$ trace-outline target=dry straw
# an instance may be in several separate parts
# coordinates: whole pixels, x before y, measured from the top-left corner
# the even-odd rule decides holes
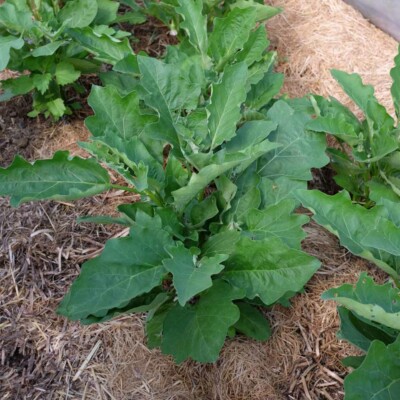
[[[84,327],[57,317],[54,312],[57,304],[78,272],[81,261],[98,253],[108,238],[121,235],[121,230],[114,226],[76,225],[75,216],[102,214],[113,211],[116,204],[131,201],[132,197],[108,193],[93,199],[83,200],[73,204],[49,202],[24,205],[18,209],[11,209],[6,200],[0,200],[0,355],[0,398],[5,399],[25,399],[218,400],[343,399],[343,379],[347,371],[338,361],[344,356],[355,353],[355,349],[335,337],[338,323],[335,305],[320,301],[320,294],[326,289],[346,281],[355,282],[360,271],[367,270],[379,276],[374,268],[355,258],[339,246],[335,238],[314,224],[307,226],[309,236],[304,245],[305,250],[322,260],[323,267],[307,286],[305,292],[294,299],[292,308],[277,307],[265,314],[272,324],[274,335],[270,341],[262,344],[240,338],[228,342],[215,366],[187,362],[178,366],[157,351],[149,351],[144,343],[143,316],[127,316],[99,326]],[[389,73],[397,47],[395,41],[371,25],[355,11],[340,0],[275,0],[270,3],[284,7],[286,12],[269,23],[270,38],[280,55],[279,69],[286,74],[285,92],[294,97],[313,92],[345,99],[337,84],[330,78],[329,69],[337,68],[360,73],[366,81],[376,86],[378,99],[390,107],[390,84]],[[57,148],[79,151],[73,143],[88,136],[81,122],[62,124],[36,132],[47,140],[36,151],[36,156],[46,156]],[[29,145],[32,151],[39,142],[32,140]],[[11,132],[5,128],[0,136]]]

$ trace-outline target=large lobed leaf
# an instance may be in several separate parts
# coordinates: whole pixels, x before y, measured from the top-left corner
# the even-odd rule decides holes
[[[83,319],[90,316],[103,317],[112,309],[124,307],[134,298],[150,291],[161,283],[162,278],[167,272],[163,265],[163,260],[170,258],[165,248],[174,245],[169,233],[162,229],[160,217],[151,218],[142,212],[136,220],[136,224],[132,228],[128,237],[108,241],[101,255],[83,264],[80,276],[74,281],[69,292],[60,305],[58,312],[73,320]]]
[[[4,70],[7,66],[10,59],[10,51],[12,48],[15,49],[20,49],[24,46],[24,42],[23,39],[14,37],[15,36],[1,36],[0,39],[0,71]]]
[[[246,100],[246,91],[244,85],[238,84],[238,82],[244,82],[247,77],[247,69],[246,64],[242,62],[225,68],[222,80],[219,84],[213,85],[210,103],[207,109],[209,115],[208,120],[208,126],[211,139],[211,150],[220,145],[225,141],[228,141],[235,136],[236,126],[241,117],[240,108],[241,104]]]
[[[306,114],[295,110],[283,101],[278,101],[272,106],[267,115],[269,119],[278,124],[278,129],[269,136],[269,140],[279,143],[281,146],[274,151],[261,158],[259,162],[259,173],[267,178],[274,179],[284,176],[291,179],[307,181],[312,179],[311,168],[320,168],[328,163],[329,159],[325,154],[326,143],[324,138],[320,135],[309,132],[305,129],[306,122],[310,121],[310,117]]]
[[[65,27],[74,28],[84,28],[90,25],[95,18],[97,14],[98,10],[98,6],[97,1],[89,0],[73,0],[67,2],[63,8],[59,11],[58,17],[60,21]]]
[[[216,18],[214,22],[214,28],[209,39],[209,55],[217,62],[216,70],[222,70],[225,64],[235,55],[237,51],[242,49],[249,38],[251,30],[255,23],[256,17],[256,10],[252,7],[248,7],[243,9],[235,8],[224,18]]]
[[[207,289],[213,285],[211,276],[220,273],[224,267],[221,263],[226,260],[227,255],[219,254],[213,257],[203,257],[199,262],[189,249],[185,248],[183,244],[178,245],[167,249],[171,258],[163,261],[164,267],[173,274],[173,280],[174,286],[177,292],[179,304],[183,306],[193,297],[199,293]]]
[[[129,43],[128,39],[126,38],[116,41],[109,37],[104,35],[97,35],[91,27],[86,27],[84,28],[74,28],[68,29],[68,35],[78,43],[86,50],[93,54],[97,60],[114,65],[119,61],[133,53]]]
[[[391,92],[395,109],[397,117],[398,119],[400,116],[400,46],[399,48],[399,52],[397,56],[395,57],[394,62],[395,60],[395,65],[392,69],[390,73],[391,76],[393,81],[393,84],[391,88]]]
[[[202,0],[179,0],[179,6],[175,10],[182,16],[183,20],[180,25],[187,33],[190,43],[201,53],[204,65],[206,63],[208,46],[207,17],[202,14],[203,7]]]
[[[379,103],[374,94],[374,88],[370,85],[364,85],[359,74],[349,74],[345,72],[336,70],[332,70],[332,76],[335,78],[346,93],[358,106],[364,113],[376,130],[381,130],[385,133],[393,129],[394,122],[383,106]]]
[[[159,60],[148,57],[138,56],[137,60],[141,76],[142,95],[147,105],[155,110],[159,116],[159,122],[152,127],[149,127],[149,131],[154,138],[168,142],[174,146],[179,153],[180,145],[179,134],[177,124],[178,117],[177,113],[183,110],[191,110],[196,108],[201,89],[201,80],[194,79],[197,75],[193,79],[191,72],[194,65],[190,64],[185,68],[179,65],[167,64]]]
[[[158,160],[150,154],[149,150],[156,152],[158,148],[161,154],[162,145],[146,138],[145,132],[148,126],[156,122],[157,116],[144,113],[139,106],[140,99],[137,92],[132,92],[125,96],[121,96],[116,88],[112,86],[102,87],[94,86],[88,100],[96,115],[86,118],[85,124],[93,135],[94,143],[90,144],[81,144],[85,149],[122,175],[129,182],[138,187],[139,166],[142,165],[142,171],[146,170],[145,175],[160,181],[164,181],[164,173],[162,167],[162,160]]]
[[[329,290],[323,294],[322,298],[326,300],[333,300],[360,316],[366,319],[400,331],[400,290],[396,288],[390,283],[382,285],[376,285],[372,278],[363,273],[355,287],[349,284],[345,284],[338,288]]]
[[[277,124],[277,129],[267,137],[272,142],[280,145],[259,159],[257,163],[257,173],[263,178],[259,186],[266,205],[275,204],[284,199],[294,199],[295,189],[306,188],[308,180],[312,179],[311,169],[321,167],[327,164],[329,160],[325,153],[326,143],[324,136],[306,130],[306,125],[311,119],[306,113],[296,110],[284,101],[277,101],[266,114],[270,120]]]
[[[95,115],[89,117],[85,120],[85,124],[93,135],[98,137],[105,136],[111,136],[116,135],[127,141],[133,137],[142,134],[146,126],[150,122],[154,122],[154,117],[141,114],[139,106],[139,98],[137,93],[133,92],[125,96],[121,96],[116,88],[112,86],[101,87],[99,86],[93,86],[88,101],[89,104],[94,111]]]
[[[372,343],[365,359],[360,366],[356,370],[346,377],[344,384],[345,394],[345,400],[385,400],[398,399],[400,396],[400,337],[392,344],[387,345],[377,340]]]
[[[306,254],[301,251],[290,248],[279,239],[273,238],[262,240],[252,240],[243,236],[238,243],[233,253],[226,262],[226,267],[223,273],[223,278],[230,282],[234,286],[239,287],[246,291],[246,297],[251,299],[258,297],[267,305],[271,305],[282,297],[288,292],[299,292],[319,267],[320,263],[314,258]]]
[[[381,250],[383,241],[382,238],[382,227],[389,225],[392,227],[391,234],[395,230],[400,231],[387,218],[387,211],[382,207],[375,207],[371,209],[367,209],[359,205],[353,204],[348,193],[343,192],[330,196],[318,191],[310,191],[300,190],[296,192],[296,197],[301,201],[303,205],[311,210],[314,214],[313,219],[318,223],[323,226],[340,239],[342,245],[349,249],[352,253],[373,262],[394,278],[398,280],[398,274],[396,271],[396,266],[397,262],[390,253]],[[399,240],[400,235],[398,234],[390,237],[394,240]]]
[[[97,194],[107,190],[111,188],[110,179],[107,171],[100,166],[95,160],[76,157],[71,158],[68,152],[58,151],[53,158],[48,160],[40,160],[30,164],[22,158],[17,156],[12,164],[7,169],[0,168],[0,194],[8,196],[11,196],[11,204],[15,206],[27,201],[48,199],[61,200],[73,200]]]
[[[188,358],[201,362],[215,362],[223,345],[229,329],[233,325],[240,319],[240,313],[239,308],[233,302],[233,300],[244,298],[244,291],[234,288],[225,282],[217,280],[210,289],[201,295],[197,304],[193,305],[188,304],[184,307],[177,305],[172,308],[166,316],[163,328],[163,338],[161,347],[164,353],[173,355],[176,362],[179,363]]]
[[[295,201],[287,199],[282,201],[275,205],[271,205],[262,210],[254,209],[248,210],[245,220],[247,226],[244,231],[253,239],[261,240],[269,238],[279,238],[290,247],[300,249],[301,241],[307,236],[301,227],[309,221],[308,216],[293,213],[296,205]]]

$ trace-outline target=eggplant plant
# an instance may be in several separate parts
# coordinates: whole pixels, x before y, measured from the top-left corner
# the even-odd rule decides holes
[[[103,322],[124,313],[147,312],[146,329],[149,347],[160,347],[165,354],[172,354],[177,363],[189,358],[203,362],[215,362],[226,338],[239,333],[258,340],[266,340],[270,335],[270,328],[259,307],[278,303],[287,304],[290,297],[299,292],[319,267],[320,262],[300,249],[305,234],[302,228],[309,218],[294,212],[299,203],[295,196],[295,189],[306,188],[312,169],[325,165],[329,160],[325,153],[326,144],[323,136],[304,129],[311,119],[305,112],[298,112],[284,101],[274,99],[282,84],[282,76],[273,72],[274,54],[266,50],[268,44],[264,26],[258,24],[259,7],[233,8],[222,17],[214,18],[211,32],[201,1],[179,0],[176,10],[184,22],[179,27],[186,36],[179,45],[169,47],[163,61],[143,55],[129,55],[114,66],[120,78],[130,82],[129,88],[115,83],[93,88],[88,101],[95,113],[85,121],[92,135],[91,140],[80,145],[91,154],[91,158],[70,157],[69,152],[57,152],[52,159],[35,161],[32,165],[18,156],[8,168],[0,169],[0,193],[11,197],[11,204],[48,199],[72,200],[114,189],[140,194],[140,201],[118,206],[120,217],[94,216],[83,218],[86,222],[113,222],[129,227],[129,236],[108,241],[101,255],[86,262],[58,309],[59,314],[86,324]],[[117,173],[127,183],[123,185],[111,182],[108,168]]]
[[[331,72],[344,90],[364,113],[364,118],[361,122],[351,111],[335,99],[326,100],[320,97],[312,96],[308,106],[317,117],[305,125],[314,132],[329,133],[337,139],[340,146],[328,150],[336,174],[335,180],[345,190],[331,197],[318,191],[299,191],[296,195],[303,205],[313,212],[315,221],[326,228],[340,239],[341,244],[354,254],[375,264],[389,276],[389,282],[383,285],[377,285],[364,273],[355,287],[347,284],[339,288],[329,290],[323,295],[324,299],[336,301],[340,305],[339,312],[341,323],[340,338],[348,340],[365,352],[365,356],[346,359],[345,364],[357,369],[345,378],[345,400],[378,399],[392,399],[400,397],[400,366],[399,362],[400,346],[400,308],[400,165],[398,161],[400,156],[399,127],[400,105],[400,54],[395,59],[395,65],[391,72],[393,83],[391,90],[397,121],[393,119],[375,97],[373,86],[364,85],[358,75],[337,71]]]

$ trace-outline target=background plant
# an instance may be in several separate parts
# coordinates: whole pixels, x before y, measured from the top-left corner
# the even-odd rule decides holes
[[[223,1],[219,0],[198,0],[202,3],[204,13],[207,17],[208,28],[212,30],[214,18],[226,16],[229,11],[235,8],[252,8],[256,10],[258,22],[271,18],[279,13],[282,9],[265,5],[263,0],[227,0]],[[176,7],[180,6],[178,0],[162,0],[160,1],[144,0],[142,6],[138,9],[142,11],[143,15],[150,15],[164,22],[172,31],[176,31],[177,35],[179,32],[179,27],[183,17],[182,15],[176,12]]]
[[[274,55],[265,51],[268,44],[263,26],[258,26],[258,7],[233,8],[222,18],[214,18],[212,32],[207,31],[208,22],[199,1],[180,0],[176,10],[184,21],[179,25],[186,37],[180,45],[169,48],[163,61],[140,55],[130,55],[115,65],[114,71],[131,82],[131,92],[117,84],[93,88],[89,101],[96,114],[85,121],[93,136],[90,142],[80,145],[93,155],[92,159],[72,158],[65,152],[57,152],[52,159],[28,163],[18,156],[8,169],[0,169],[0,193],[11,196],[12,204],[41,199],[71,200],[113,189],[121,189],[140,194],[141,201],[119,206],[120,217],[97,216],[84,219],[90,221],[119,223],[130,227],[130,236],[108,241],[102,255],[83,264],[81,273],[60,305],[59,312],[73,320],[89,323],[101,322],[126,312],[147,312],[146,330],[150,347],[158,346],[178,362],[188,358],[204,362],[215,362],[226,337],[241,333],[262,341],[270,336],[269,326],[258,309],[259,305],[287,304],[289,298],[299,291],[320,265],[317,260],[301,251],[300,244],[305,235],[302,228],[308,218],[294,213],[298,202],[294,196],[294,188],[305,188],[311,176],[310,169],[327,164],[324,139],[321,135],[306,132],[305,126],[311,119],[306,113],[296,111],[284,101],[272,101],[282,85],[282,77],[272,71]],[[126,181],[127,186],[113,184],[106,170],[99,163],[117,172]]]
[[[363,274],[356,286],[347,285],[327,291],[322,298],[335,301],[340,305],[339,312],[341,323],[340,337],[349,341],[367,353],[366,356],[346,359],[345,364],[358,369],[345,378],[346,400],[381,398],[386,399],[399,397],[400,391],[397,383],[400,379],[400,370],[398,362],[400,321],[399,304],[400,241],[399,180],[399,130],[398,123],[400,104],[400,56],[397,56],[391,74],[393,80],[392,95],[397,117],[396,123],[375,97],[373,87],[363,84],[359,75],[333,71],[333,75],[347,93],[364,113],[365,119],[360,122],[354,114],[335,99],[325,100],[319,97],[312,97],[309,106],[318,117],[306,125],[315,132],[326,132],[336,136],[342,148],[328,149],[336,172],[335,181],[346,190],[333,196],[329,196],[317,191],[298,191],[297,198],[313,212],[315,221],[336,235],[342,244],[354,254],[374,263],[390,276],[390,282],[384,285],[376,285],[371,278]]]
[[[0,101],[8,100],[14,96],[33,92],[33,111],[27,115],[34,117],[41,113],[56,119],[71,111],[74,104],[67,106],[64,89],[66,85],[72,85],[79,93],[84,89],[76,82],[82,74],[99,72],[102,63],[113,64],[132,52],[127,36],[131,34],[110,26],[122,19],[118,16],[119,2],[108,0],[72,0],[67,2],[44,0],[35,1],[17,0],[8,0],[0,6],[0,71],[6,68],[21,73],[20,77],[2,81],[1,86],[3,92],[0,96]],[[127,12],[125,20],[129,20],[129,16]]]

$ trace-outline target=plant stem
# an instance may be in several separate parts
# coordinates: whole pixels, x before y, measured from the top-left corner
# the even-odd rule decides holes
[[[151,192],[150,190],[146,190],[142,192],[144,193],[143,194],[149,197],[157,206],[162,207],[164,206],[164,203],[161,197],[156,193]],[[143,193],[138,192],[135,188],[131,188],[131,187],[113,184],[109,186],[112,189],[121,190],[140,195]]]
[[[37,7],[34,0],[30,0],[29,3],[30,8],[34,16],[34,17],[37,21],[41,21],[41,17],[40,15]]]
[[[154,193],[148,190],[145,190],[144,193],[147,196],[154,202],[157,206],[162,207],[164,206],[164,203],[161,197],[156,193]]]
[[[112,184],[110,187],[111,189],[122,190],[133,193],[137,194],[141,194],[135,189],[130,187],[119,185]]]

